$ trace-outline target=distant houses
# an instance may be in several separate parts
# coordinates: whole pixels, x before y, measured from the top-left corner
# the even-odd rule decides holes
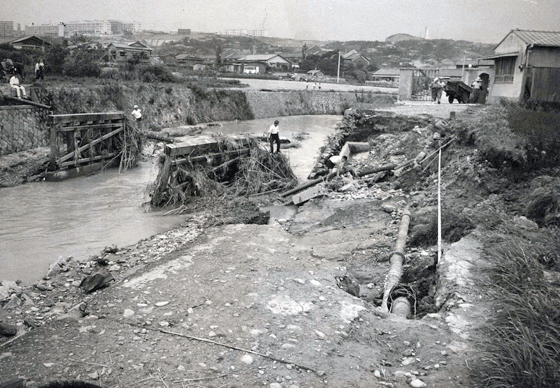
[[[399,80],[400,69],[398,68],[383,68],[376,71],[371,75],[372,79],[372,81],[379,81],[398,82]]]
[[[26,49],[39,50],[43,51],[51,45],[51,43],[33,35],[29,35],[31,36],[26,36],[14,39],[7,42],[11,46],[16,49]]]
[[[268,68],[280,70],[287,70],[292,67],[292,63],[281,55],[277,54],[254,54],[250,55],[245,55],[235,59],[225,61],[223,65],[223,69],[228,72],[251,74],[264,74]]]
[[[341,57],[346,65],[350,63],[355,65],[359,67],[364,67],[364,68],[370,65],[370,59],[366,57],[362,54],[353,49],[345,54],[341,54]]]
[[[110,61],[117,62],[123,62],[128,60],[137,59],[142,61],[146,61],[150,59],[152,54],[153,49],[146,44],[139,41],[135,41],[137,42],[127,43],[111,42],[107,47],[108,56]]]

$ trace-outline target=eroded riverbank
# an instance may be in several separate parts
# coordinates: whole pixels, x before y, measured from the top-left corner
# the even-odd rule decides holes
[[[322,195],[299,207],[297,211],[274,216],[270,225],[220,224],[207,210],[191,213],[186,226],[115,252],[106,252],[79,271],[111,273],[115,280],[107,288],[85,296],[76,285],[79,274],[63,271],[37,287],[10,292],[9,309],[4,304],[1,315],[28,334],[0,343],[0,375],[28,379],[30,387],[51,379],[79,379],[105,386],[178,386],[198,384],[209,387],[269,387],[364,386],[422,387],[476,386],[476,371],[472,366],[487,339],[479,330],[494,313],[494,293],[487,276],[495,263],[489,263],[485,254],[502,236],[496,230],[515,229],[517,234],[535,237],[544,231],[534,222],[511,212],[522,207],[524,184],[511,182],[496,169],[475,157],[478,149],[458,141],[443,151],[443,255],[440,262],[434,244],[434,222],[437,212],[437,165],[432,158],[398,172],[356,180],[346,176],[322,184]],[[351,162],[356,169],[389,163],[400,164],[424,151],[431,156],[442,136],[450,138],[462,129],[460,122],[422,117],[416,118],[413,125],[382,125],[372,112],[356,118],[360,125],[371,126],[371,152]],[[377,310],[403,210],[413,212],[410,239],[406,249],[403,281],[410,293],[416,319],[403,319]],[[283,206],[278,197],[267,197],[261,201]],[[394,123],[407,122],[399,117]]]

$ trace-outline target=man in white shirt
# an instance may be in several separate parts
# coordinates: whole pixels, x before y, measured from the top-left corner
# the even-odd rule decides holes
[[[139,128],[142,120],[142,116],[141,109],[137,106],[139,105],[134,105],[134,109],[131,113],[131,114],[137,123]]]
[[[27,97],[25,89],[22,85],[20,85],[19,77],[18,76],[14,74],[10,79],[9,83],[12,88],[16,89],[17,97],[21,99],[21,94],[23,94],[23,98],[27,99]]]
[[[274,124],[270,126],[269,131],[270,151],[272,154],[273,152],[273,145],[275,141],[277,145],[276,149],[276,153],[280,153],[280,148],[279,127],[279,121],[275,120]]]
[[[41,79],[43,80],[44,78],[44,64],[41,58],[39,61],[40,62],[37,62],[35,66],[35,70],[36,80]]]

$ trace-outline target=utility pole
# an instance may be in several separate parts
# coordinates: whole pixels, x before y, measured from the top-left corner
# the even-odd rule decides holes
[[[466,51],[464,51],[463,61],[462,68],[462,72],[461,79],[464,80],[465,65],[466,55]]]
[[[339,82],[340,70],[340,66],[341,58],[340,49],[338,52],[338,61],[337,78],[337,85]]]

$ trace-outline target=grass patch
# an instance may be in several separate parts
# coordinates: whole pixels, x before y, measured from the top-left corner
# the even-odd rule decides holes
[[[531,183],[532,190],[526,201],[527,205],[527,216],[536,222],[541,226],[560,226],[560,178],[547,176],[541,176],[534,179]]]
[[[489,388],[508,387],[528,388],[543,387],[558,387],[560,382],[560,307],[558,303],[559,293],[546,282],[543,272],[543,263],[547,260],[558,263],[558,253],[553,253],[560,245],[557,230],[527,229],[510,220],[501,224],[497,231],[490,236],[486,246],[492,247],[484,251],[485,258],[493,265],[489,272],[490,286],[497,296],[495,303],[495,312],[482,332],[485,341],[481,344],[482,351],[475,366],[476,376],[473,376],[480,386]]]
[[[453,125],[453,130],[461,143],[468,145],[475,145],[480,152],[481,159],[488,161],[495,168],[513,167],[526,171],[548,167],[558,166],[560,162],[560,113],[552,111],[537,111],[525,109],[519,104],[503,101],[499,104],[487,107],[484,111],[474,110],[458,116]]]

